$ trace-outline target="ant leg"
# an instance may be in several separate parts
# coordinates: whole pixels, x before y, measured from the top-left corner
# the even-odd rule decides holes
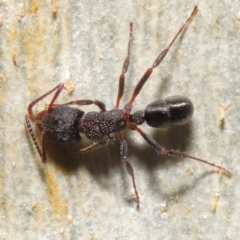
[[[128,45],[128,50],[127,55],[124,61],[122,69],[122,73],[119,78],[119,83],[118,94],[115,107],[118,108],[119,106],[119,104],[124,92],[125,73],[127,72],[129,64],[130,54],[131,47],[132,41],[132,34],[133,24],[134,23],[130,22],[130,29]]]
[[[195,157],[190,155],[185,152],[180,152],[176,150],[170,149],[172,150],[168,150],[159,144],[147,134],[144,132],[134,124],[132,124],[128,127],[132,130],[134,130],[138,132],[144,138],[147,143],[151,146],[159,153],[163,155],[175,156],[178,157],[189,158],[194,160],[199,161],[217,168],[223,171],[227,174],[231,176],[233,174],[225,168],[219,165],[209,162],[209,161],[198,158]]]
[[[197,11],[198,6],[194,6],[194,8],[190,16],[189,17],[179,30],[170,43],[158,56],[154,62],[151,68],[147,69],[147,70],[137,84],[134,90],[131,98],[128,104],[128,105],[132,105],[132,104],[137,96],[148,79],[152,73],[153,69],[157,67],[160,64],[167,54],[172,45],[176,39],[185,27],[190,21]]]
[[[48,107],[48,112],[51,109],[57,97],[58,97],[62,90],[64,86],[64,84],[62,83],[58,85],[46,93],[39,97],[35,100],[29,104],[28,109],[28,114],[30,118],[33,118],[33,114],[32,109],[34,105],[50,94],[55,91],[56,91],[56,92],[51,102]]]
[[[101,112],[105,112],[106,111],[106,107],[104,103],[100,101],[96,100],[92,101],[94,100],[85,99],[83,100],[78,100],[72,101],[62,104],[54,104],[53,107],[67,105],[77,105],[81,106],[85,105],[89,105],[93,104],[97,106],[101,111]]]
[[[89,151],[97,149],[105,146],[109,144],[113,138],[109,136],[108,137],[108,138],[104,140],[96,142],[93,142],[92,144],[85,148],[80,149],[79,152],[78,152],[70,157],[69,159],[73,159],[77,157],[81,154],[83,154]]]
[[[47,132],[42,132],[41,130],[42,136],[42,150],[40,147],[37,141],[31,125],[29,116],[28,115],[27,113],[25,116],[25,118],[26,126],[29,133],[38,152],[41,158],[43,163],[46,163],[47,162],[46,155],[45,144]],[[38,127],[41,131],[40,127],[41,128],[39,124],[37,124]]]
[[[44,162],[44,160],[42,152],[39,145],[37,141],[31,125],[29,116],[27,113],[25,116],[25,121],[27,129],[29,133],[36,148],[43,162]]]
[[[100,147],[106,146],[106,145],[112,140],[108,138],[105,140],[97,142],[93,142],[92,144],[85,148],[79,150],[79,153],[84,153],[88,151],[90,151],[96,149]]]
[[[137,210],[139,210],[140,206],[140,202],[138,193],[135,181],[134,172],[133,168],[131,164],[128,160],[128,148],[127,143],[123,138],[121,132],[119,132],[119,136],[121,143],[120,147],[120,151],[122,162],[126,164],[126,169],[129,175],[131,176],[132,180],[133,186],[135,193],[137,205]]]
[[[53,106],[56,99],[58,97],[62,90],[64,86],[63,82],[52,89],[35,100],[29,104],[28,108],[28,112],[25,116],[25,123],[28,131],[37,150],[41,158],[43,163],[47,162],[46,161],[46,156],[44,144],[45,140],[46,133],[43,133],[42,144],[42,150],[40,147],[37,141],[36,137],[34,133],[31,125],[30,118],[33,119],[34,117],[32,109],[34,105],[53,92],[56,91],[56,92],[51,102],[48,107],[48,112],[50,111]]]

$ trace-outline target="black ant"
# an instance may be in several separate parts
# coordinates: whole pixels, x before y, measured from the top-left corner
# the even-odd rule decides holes
[[[169,97],[164,100],[158,100],[148,105],[144,111],[138,111],[132,114],[131,113],[133,102],[152,73],[153,69],[160,64],[167,54],[170,48],[178,36],[190,21],[197,11],[197,6],[195,6],[190,16],[179,30],[170,43],[158,56],[151,67],[147,70],[137,84],[134,90],[130,101],[125,105],[123,109],[119,108],[119,104],[124,92],[125,74],[128,70],[132,40],[132,35],[133,23],[130,21],[130,31],[128,45],[128,50],[126,58],[123,64],[122,73],[119,78],[119,85],[116,103],[114,109],[107,111],[104,103],[97,100],[80,100],[72,101],[62,104],[54,104],[65,85],[62,83],[58,85],[29,104],[28,109],[28,113],[25,117],[26,126],[28,131],[41,158],[43,163],[47,163],[45,142],[47,137],[61,143],[67,143],[81,141],[81,133],[85,134],[88,139],[97,139],[106,136],[106,139],[95,142],[87,148],[80,150],[80,153],[108,144],[112,138],[110,134],[118,131],[121,146],[120,147],[121,159],[126,165],[127,172],[131,176],[135,193],[137,205],[137,209],[139,209],[140,202],[135,182],[134,173],[132,166],[128,160],[128,149],[127,144],[122,135],[122,130],[129,129],[138,132],[152,148],[153,147],[159,154],[193,159],[208,164],[221,170],[231,175],[231,172],[219,165],[197,158],[186,153],[171,149],[169,150],[163,147],[137,126],[145,122],[150,126],[156,128],[164,128],[170,126],[181,125],[189,121],[193,113],[193,105],[190,99],[183,96],[173,96]],[[36,115],[35,120],[38,128],[42,134],[42,149],[40,148],[32,129],[30,118],[34,120],[34,115],[32,110],[33,106],[54,91],[56,91],[47,109],[40,112]],[[85,114],[82,110],[70,107],[67,105],[92,105],[96,105],[100,110],[100,112],[89,112]]]

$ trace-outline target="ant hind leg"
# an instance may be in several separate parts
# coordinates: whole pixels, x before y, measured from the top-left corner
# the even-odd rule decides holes
[[[190,155],[185,152],[181,152],[176,150],[171,149],[169,150],[165,148],[158,143],[156,141],[134,124],[129,125],[129,129],[137,131],[145,140],[148,144],[154,148],[157,152],[163,155],[176,156],[176,157],[189,158],[212,166],[219,169],[220,170],[225,172],[226,174],[231,176],[232,174],[230,171],[223,167],[214,163],[210,162],[206,160],[201,159]]]

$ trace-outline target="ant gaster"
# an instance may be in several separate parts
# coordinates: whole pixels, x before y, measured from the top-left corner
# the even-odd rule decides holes
[[[29,104],[28,109],[28,113],[25,117],[26,126],[28,131],[41,158],[43,163],[47,163],[45,140],[49,138],[61,143],[67,143],[81,141],[81,133],[86,135],[88,139],[97,139],[106,136],[106,139],[95,142],[90,146],[80,150],[80,153],[108,144],[111,138],[110,133],[117,132],[120,140],[120,147],[121,159],[126,165],[126,169],[132,179],[138,210],[140,203],[137,188],[135,183],[134,172],[131,164],[128,160],[128,149],[127,144],[122,135],[122,130],[129,129],[138,132],[150,146],[154,148],[159,154],[193,159],[208,164],[226,172],[228,174],[232,174],[228,170],[220,166],[202,159],[197,158],[186,153],[171,149],[169,150],[162,146],[158,143],[146,133],[141,130],[138,126],[145,122],[150,126],[156,128],[164,128],[170,126],[181,125],[189,121],[193,113],[193,104],[189,99],[183,96],[175,96],[169,97],[164,100],[158,100],[148,105],[144,111],[138,111],[135,113],[131,114],[131,110],[135,99],[152,73],[153,69],[160,64],[167,54],[170,48],[178,36],[193,17],[197,11],[197,6],[195,6],[190,16],[179,30],[170,43],[158,56],[151,67],[147,70],[137,84],[134,90],[130,101],[125,105],[123,109],[119,108],[119,104],[124,92],[125,74],[128,70],[132,40],[132,33],[133,23],[130,21],[130,31],[128,45],[128,50],[126,58],[123,64],[122,73],[119,78],[119,85],[116,103],[114,109],[107,111],[104,103],[97,100],[80,100],[72,101],[62,104],[54,104],[65,85],[62,83],[58,85]],[[55,93],[47,109],[40,112],[36,115],[35,120],[38,128],[42,134],[42,148],[40,148],[32,129],[30,119],[34,119],[34,115],[32,109],[34,105],[53,92]],[[85,114],[82,110],[70,107],[67,105],[92,105],[96,105],[100,110],[100,112],[89,112]]]

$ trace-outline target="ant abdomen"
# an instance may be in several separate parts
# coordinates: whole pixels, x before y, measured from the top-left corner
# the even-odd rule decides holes
[[[148,105],[145,110],[145,120],[149,126],[156,128],[165,128],[169,126],[172,126],[181,125],[189,121],[192,115],[194,110],[193,105],[190,99],[186,98],[187,97],[176,95],[178,96],[172,96],[168,97],[164,100],[158,100]]]

